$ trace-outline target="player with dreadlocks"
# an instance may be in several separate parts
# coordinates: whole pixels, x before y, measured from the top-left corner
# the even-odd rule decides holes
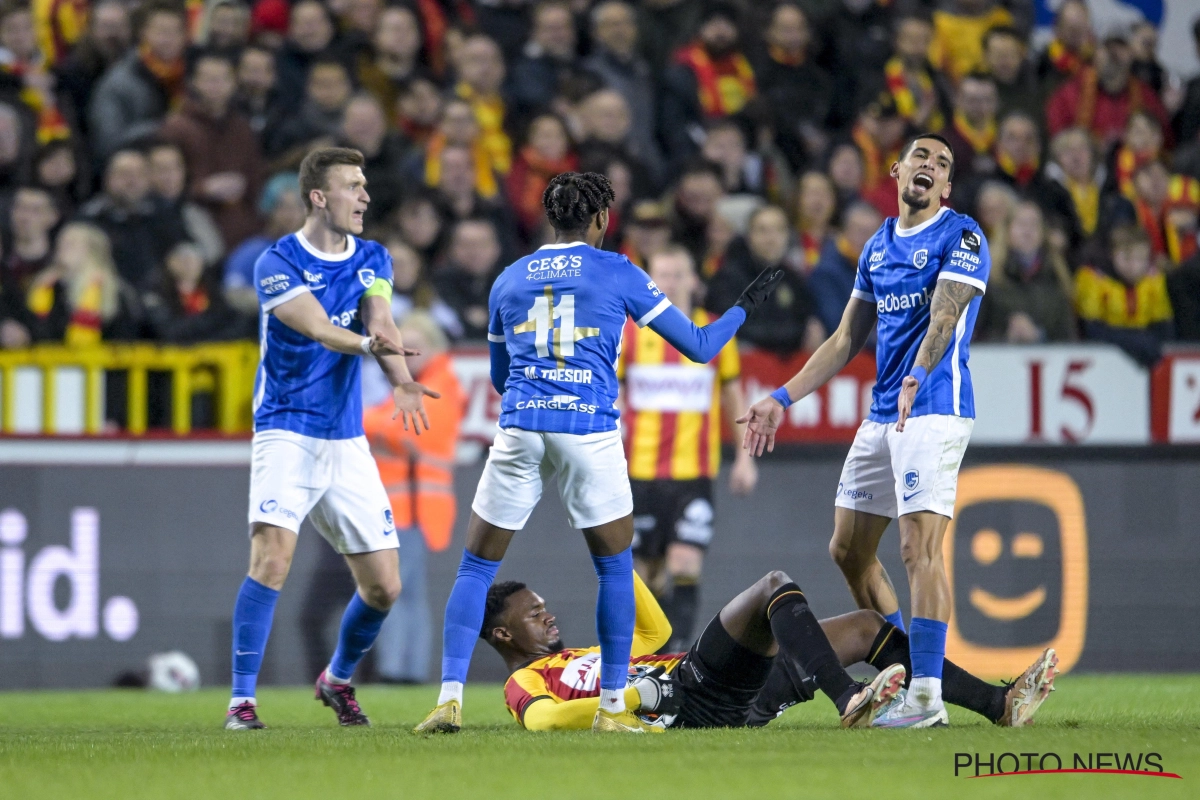
[[[626,318],[650,327],[693,362],[708,363],[782,280],[782,270],[765,270],[750,284],[734,307],[707,326],[698,327],[670,303],[644,271],[619,254],[600,250],[615,195],[607,179],[596,173],[562,173],[550,182],[542,200],[556,240],[512,264],[497,278],[489,297],[491,381],[503,398],[498,432],[478,486],[469,522],[467,544],[446,609],[443,640],[442,687],[437,706],[415,730],[419,732],[456,732],[461,726],[462,691],[471,655],[483,621],[487,593],[514,532],[523,528],[541,496],[544,481],[555,476],[570,526],[582,530],[598,576],[597,622],[602,658],[573,679],[601,690],[593,730],[638,733],[649,729],[625,705],[625,690],[635,615],[632,553],[632,495],[618,423],[616,362]]]

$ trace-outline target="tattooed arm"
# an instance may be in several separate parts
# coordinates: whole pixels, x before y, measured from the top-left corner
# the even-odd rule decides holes
[[[940,362],[953,338],[958,321],[970,303],[980,291],[973,286],[953,279],[938,280],[931,301],[931,315],[929,329],[921,343],[914,364],[914,370],[920,368],[927,374]],[[898,401],[898,416],[897,431],[903,432],[906,420],[911,412],[920,383],[917,378],[910,375],[904,378]]]

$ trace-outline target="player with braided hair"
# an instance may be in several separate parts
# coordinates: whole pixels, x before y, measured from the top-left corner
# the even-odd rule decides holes
[[[600,702],[593,726],[596,731],[639,732],[650,730],[625,706],[624,693],[635,615],[632,553],[633,501],[618,423],[616,363],[626,319],[649,326],[693,362],[708,363],[782,280],[783,270],[765,270],[750,285],[733,308],[707,326],[697,327],[665,297],[646,273],[621,255],[601,250],[614,194],[606,177],[593,173],[562,173],[550,182],[542,200],[556,240],[512,264],[495,280],[489,299],[489,334],[492,383],[503,398],[498,432],[473,501],[467,544],[446,609],[443,643],[442,689],[437,706],[415,730],[419,732],[456,732],[461,726],[462,686],[484,615],[487,593],[515,531],[522,529],[539,500],[545,479],[556,477],[570,526],[582,530],[598,575],[597,624],[602,652],[594,674],[580,677],[600,686]]]

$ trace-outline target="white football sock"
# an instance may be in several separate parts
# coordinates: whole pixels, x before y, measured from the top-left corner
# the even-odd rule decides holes
[[[626,710],[624,695],[624,689],[602,689],[600,693],[600,708],[605,711],[611,713],[618,713]]]
[[[461,706],[463,698],[463,684],[460,682],[450,681],[442,682],[441,691],[437,703],[438,706],[451,700],[457,700]]]
[[[230,701],[229,706],[230,710],[243,703],[248,702],[256,706],[256,697],[233,697]]]
[[[347,685],[351,683],[350,679],[341,679],[334,676],[329,666],[325,670],[324,675],[325,679],[330,683],[334,685]]]
[[[908,703],[918,708],[925,709],[937,708],[943,706],[942,693],[942,682],[940,678],[928,677],[915,677],[911,681],[907,694]]]

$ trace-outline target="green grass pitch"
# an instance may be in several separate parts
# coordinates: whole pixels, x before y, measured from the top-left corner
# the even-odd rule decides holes
[[[683,798],[1087,798],[1200,798],[1200,675],[1138,676],[1065,676],[1030,730],[1000,730],[965,711],[952,709],[950,729],[927,731],[840,731],[831,704],[822,700],[792,709],[765,730],[673,731],[654,736],[598,736],[588,733],[530,734],[519,730],[504,711],[498,686],[469,686],[465,706],[467,727],[458,736],[425,738],[408,732],[435,700],[435,689],[364,686],[359,697],[375,725],[370,729],[339,729],[332,714],[302,689],[266,689],[259,694],[261,712],[269,731],[229,733],[220,728],[226,692],[216,689],[176,696],[130,691],[0,693],[0,798],[286,798],[455,798],[632,798],[656,795]],[[1179,773],[1183,779],[1114,775],[1048,775],[968,779],[954,776],[955,753],[1058,753],[1068,764],[1073,753],[1160,753],[1165,771]]]

